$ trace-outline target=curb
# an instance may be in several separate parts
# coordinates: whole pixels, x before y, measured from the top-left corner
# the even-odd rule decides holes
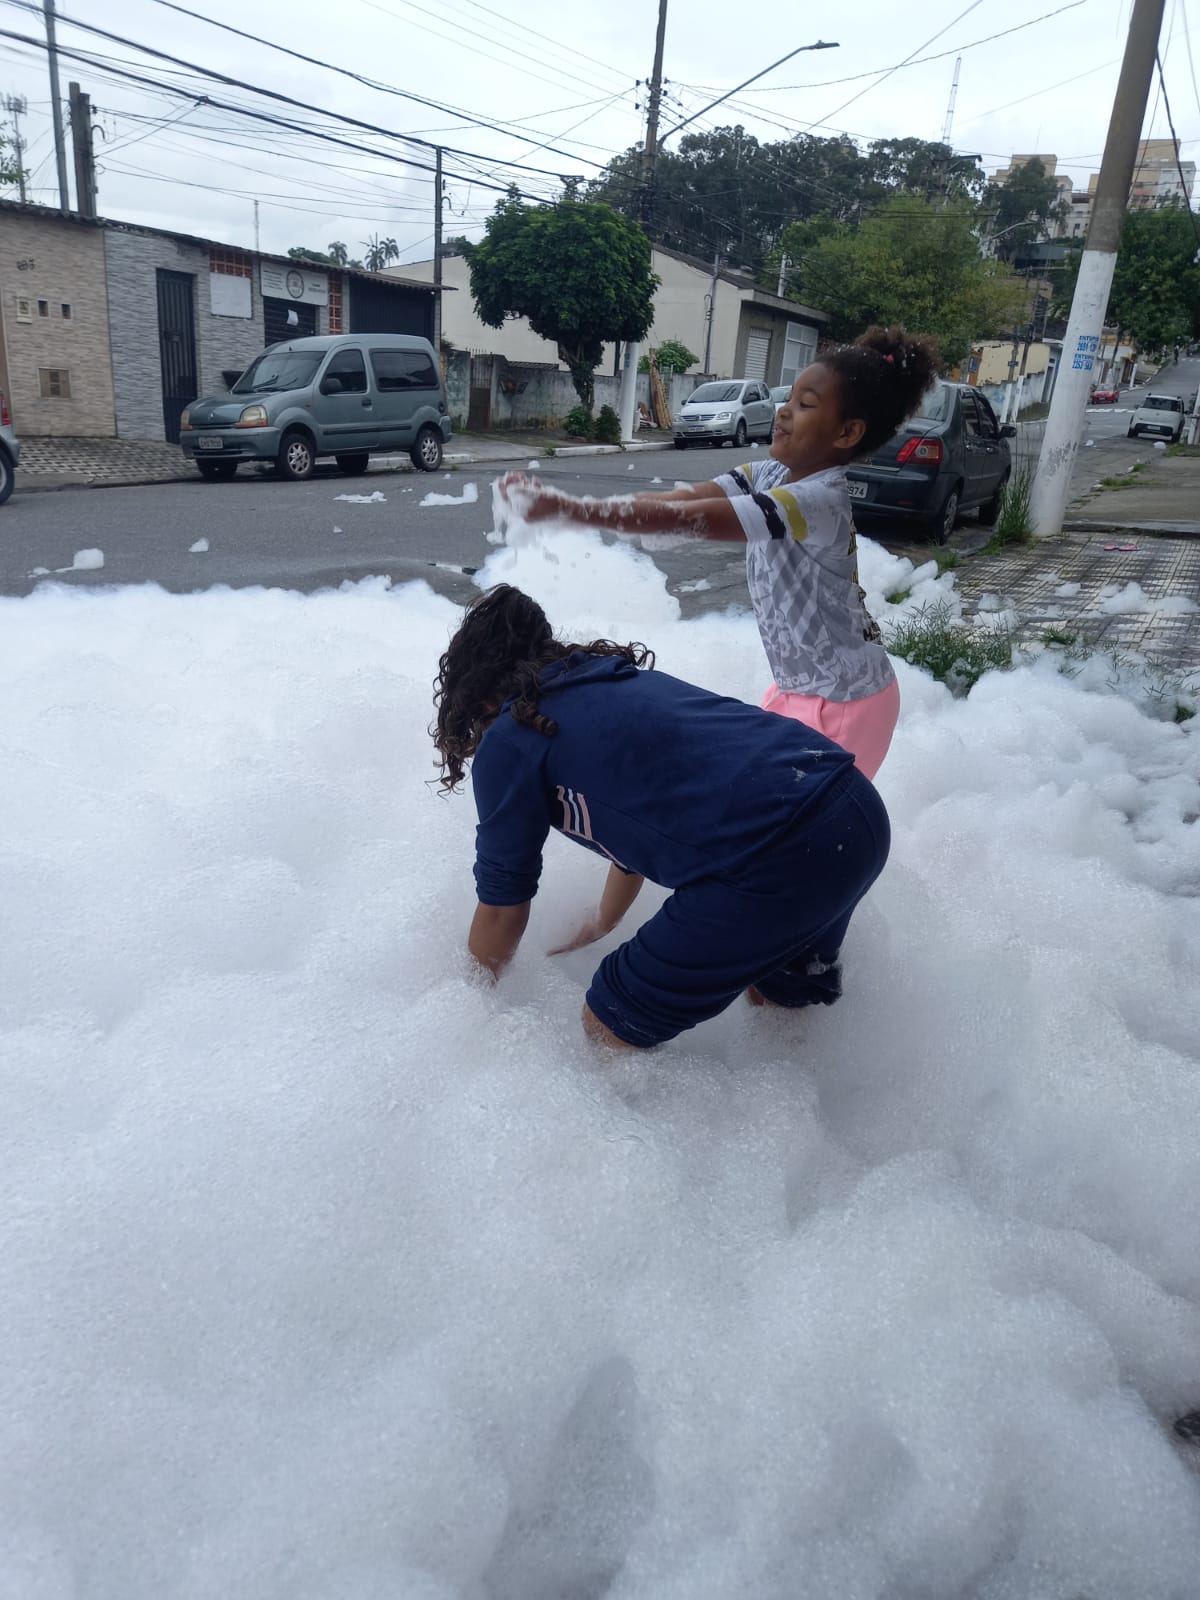
[[[555,446],[552,459],[571,457],[581,457],[664,450],[671,447],[671,442],[654,441],[652,442],[631,442],[626,444],[606,445]]]
[[[1188,538],[1200,538],[1200,523],[1194,521],[1184,522],[1163,520],[1127,521],[1116,522],[1087,519],[1065,519],[1063,525],[1063,531],[1081,533],[1092,532],[1105,534],[1128,533]]]

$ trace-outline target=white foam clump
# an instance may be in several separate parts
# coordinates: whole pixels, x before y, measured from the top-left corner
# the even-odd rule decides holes
[[[431,492],[426,494],[418,504],[418,508],[439,507],[475,504],[478,500],[478,485],[472,481],[464,484],[461,495],[446,494]]]
[[[1119,590],[1107,585],[1097,608],[1104,614],[1142,614],[1181,615],[1194,613],[1200,610],[1195,601],[1186,596],[1177,594],[1159,597],[1149,597],[1136,581],[1131,581]]]
[[[533,459],[528,462],[527,467],[527,471],[535,471],[540,469],[541,465],[540,460],[536,459]]]
[[[902,721],[879,783],[893,819],[893,858],[850,931],[843,1003],[796,1019],[741,1005],[650,1057],[600,1061],[580,1037],[581,990],[605,945],[554,960],[543,953],[599,895],[603,863],[554,837],[523,951],[495,990],[471,982],[462,954],[472,897],[473,804],[431,791],[430,680],[459,612],[424,586],[374,580],[310,596],[275,590],[46,589],[0,604],[0,726],[12,751],[2,793],[6,914],[0,920],[0,1591],[16,1595],[497,1600],[584,1594],[630,1600],[811,1595],[1165,1600],[1194,1593],[1200,1505],[1168,1420],[1200,1404],[1200,1113],[1196,1100],[1200,857],[1197,736],[1039,663],[985,677],[963,701],[901,662]],[[751,700],[768,682],[756,628],[744,612],[681,621],[662,572],[630,546],[543,528],[493,555],[477,582],[508,578],[539,595],[563,638],[643,637],[665,670]],[[873,590],[895,560],[863,540],[863,581]]]
[[[1080,594],[1082,587],[1080,582],[1072,580],[1063,582],[1055,588],[1054,593],[1056,597],[1065,598],[1074,598]]]
[[[105,563],[104,552],[97,548],[87,548],[75,552],[71,565],[57,570],[61,572],[72,571],[98,570],[103,568]]]
[[[338,495],[334,497],[336,501],[357,504],[367,504],[386,503],[386,496],[378,490],[368,495],[347,493]]]
[[[209,540],[202,537],[189,546],[189,553],[207,553],[210,548]]]

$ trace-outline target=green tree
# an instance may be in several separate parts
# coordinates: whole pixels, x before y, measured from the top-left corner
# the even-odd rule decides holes
[[[697,364],[699,358],[678,340],[667,340],[655,350],[655,364],[660,372],[669,375],[686,373],[689,368]],[[645,373],[649,371],[649,355],[643,355],[639,362],[638,372]]]
[[[380,272],[391,262],[399,258],[400,250],[394,238],[380,239],[379,235],[372,235],[370,239],[364,243],[365,255],[364,259],[366,270],[373,272]]]
[[[594,375],[607,341],[641,340],[653,321],[653,293],[659,281],[652,271],[650,244],[642,228],[607,205],[568,199],[553,206],[525,206],[514,190],[495,207],[482,240],[467,247],[472,296],[482,322],[499,329],[508,317],[525,316],[536,334],[555,343],[560,358],[568,367],[581,402],[590,412],[594,397]]]
[[[0,132],[0,188],[18,187],[22,177],[28,177],[28,173],[23,173],[16,160],[15,143],[7,134]]]
[[[306,247],[290,247],[287,252],[289,259],[304,260],[340,267],[350,266],[361,269],[364,264],[359,260],[350,260],[346,244],[335,240],[324,252]]]
[[[1022,254],[1044,233],[1050,221],[1059,215],[1063,204],[1054,177],[1048,174],[1042,161],[1036,156],[1011,173],[1006,182],[987,186],[986,203],[994,212],[990,227],[999,259],[1009,261]]]
[[[936,336],[948,365],[964,360],[974,342],[1008,330],[1023,314],[1025,287],[1008,266],[981,258],[976,233],[977,213],[966,200],[936,205],[911,194],[894,195],[865,218],[858,229],[826,217],[788,229],[781,244],[793,263],[792,296],[831,314],[835,338],[851,339],[872,323],[902,323],[912,331]]]
[[[1177,202],[1164,204],[1155,209],[1132,209],[1125,216],[1105,321],[1121,333],[1130,335],[1142,349],[1156,354],[1176,342],[1200,338],[1200,280],[1195,231],[1186,209]],[[1068,317],[1081,253],[1073,250],[1059,274],[1053,309],[1056,316]]]
[[[985,174],[973,156],[955,154],[948,144],[909,137],[873,140],[868,146],[866,158],[869,184],[883,192],[902,192],[916,194],[930,200],[941,198],[980,201],[986,189]]]

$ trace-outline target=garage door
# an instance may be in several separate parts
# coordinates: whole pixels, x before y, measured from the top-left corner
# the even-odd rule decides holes
[[[770,331],[752,331],[748,335],[743,376],[748,379],[765,382],[770,345]]]

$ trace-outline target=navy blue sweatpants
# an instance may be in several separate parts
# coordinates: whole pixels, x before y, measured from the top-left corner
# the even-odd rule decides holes
[[[781,834],[735,874],[709,876],[678,888],[636,935],[604,959],[593,978],[586,1002],[599,1020],[627,1044],[650,1048],[721,1012],[752,984],[771,1002],[790,1007],[833,1003],[841,993],[839,953],[854,908],[885,866],[891,830],[885,808],[872,784],[852,767],[822,796],[818,809]]]

